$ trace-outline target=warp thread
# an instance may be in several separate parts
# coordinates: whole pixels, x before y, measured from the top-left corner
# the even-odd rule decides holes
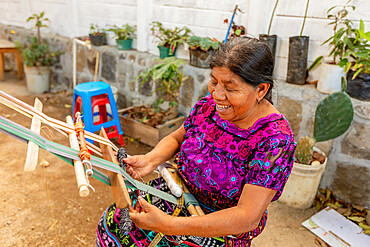
[[[132,222],[129,213],[129,208],[122,208],[120,212],[120,216],[119,227],[121,234],[126,235],[132,230]],[[124,161],[124,160],[122,159],[127,158],[127,152],[124,148],[120,147],[117,153],[117,159],[121,168],[125,171],[126,171],[127,165]]]

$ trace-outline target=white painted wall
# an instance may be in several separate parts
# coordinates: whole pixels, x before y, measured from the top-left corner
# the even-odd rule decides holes
[[[154,20],[162,22],[166,27],[187,26],[197,35],[214,37],[220,40],[224,40],[228,25],[222,22],[226,18],[230,19],[236,3],[245,13],[237,15],[235,19],[236,23],[244,25],[250,35],[257,37],[261,33],[267,32],[270,17],[275,0],[150,0],[0,0],[0,23],[30,28],[31,24],[24,22],[33,13],[46,12],[46,16],[50,19],[50,29],[45,31],[69,37],[79,36],[88,34],[90,23],[95,23],[101,26],[108,24],[115,24],[120,25],[125,23],[136,24],[138,28],[138,40],[133,45],[141,51],[148,51],[154,54],[159,54],[148,25]],[[285,79],[287,67],[288,47],[288,37],[299,35],[305,8],[306,0],[280,0],[270,33],[279,35],[275,73],[278,79]],[[327,46],[321,46],[322,42],[330,36],[332,32],[328,25],[329,21],[326,17],[326,12],[331,6],[344,4],[348,0],[311,0],[310,2],[304,35],[310,36],[309,57],[309,64],[320,55],[329,53]],[[370,0],[353,0],[352,2],[356,7],[356,11],[349,16],[357,26],[360,19],[364,20],[366,29],[370,31],[370,16],[368,12],[370,8]],[[188,58],[186,47],[180,47],[176,55],[181,58]]]

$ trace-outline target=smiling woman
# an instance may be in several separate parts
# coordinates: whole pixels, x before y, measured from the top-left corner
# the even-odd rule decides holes
[[[130,208],[130,215],[134,225],[129,235],[120,235],[118,220],[120,210],[113,205],[106,210],[98,224],[97,246],[148,246],[158,231],[165,235],[157,246],[250,246],[252,239],[260,234],[265,226],[267,218],[267,208],[270,202],[279,199],[291,171],[294,159],[295,142],[288,122],[271,103],[273,60],[271,52],[265,44],[255,39],[239,37],[230,40],[216,51],[210,62],[212,70],[209,86],[210,95],[200,100],[193,108],[181,127],[165,138],[150,152],[145,155],[132,156],[126,159],[128,173],[134,178],[138,179],[148,174],[176,154],[178,170],[187,187],[197,200],[206,215],[188,218],[189,214],[183,209],[178,217],[169,216],[177,207],[156,197],[146,196],[147,201],[140,197],[134,208]],[[163,180],[155,180],[150,184],[164,190],[169,190]]]

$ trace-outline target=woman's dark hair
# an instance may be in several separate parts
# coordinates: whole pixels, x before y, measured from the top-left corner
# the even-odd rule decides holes
[[[245,82],[256,87],[262,83],[269,83],[270,87],[264,98],[272,103],[271,95],[272,96],[271,91],[274,85],[273,76],[273,69],[274,67],[273,56],[268,46],[264,43],[255,38],[251,38],[245,36],[241,37],[237,37],[230,40],[226,43],[221,45],[217,51],[216,50],[210,61],[210,66],[212,70],[215,67],[226,67],[230,69],[230,71],[237,75]]]

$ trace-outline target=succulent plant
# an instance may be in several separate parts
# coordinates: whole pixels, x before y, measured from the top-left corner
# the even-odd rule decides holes
[[[354,112],[352,103],[347,93],[343,92],[335,92],[322,100],[317,106],[315,115],[314,132],[313,138],[306,136],[301,138],[298,142],[296,150],[296,157],[298,161],[304,164],[309,164],[311,160],[312,156],[312,149],[315,142],[320,142],[330,140],[335,138],[343,134],[349,127],[353,119]]]
[[[307,136],[305,136],[300,138],[297,144],[297,149],[296,147],[295,155],[296,157],[298,162],[304,164],[310,164],[312,158],[313,152],[313,146],[315,142],[314,141],[311,137]]]

